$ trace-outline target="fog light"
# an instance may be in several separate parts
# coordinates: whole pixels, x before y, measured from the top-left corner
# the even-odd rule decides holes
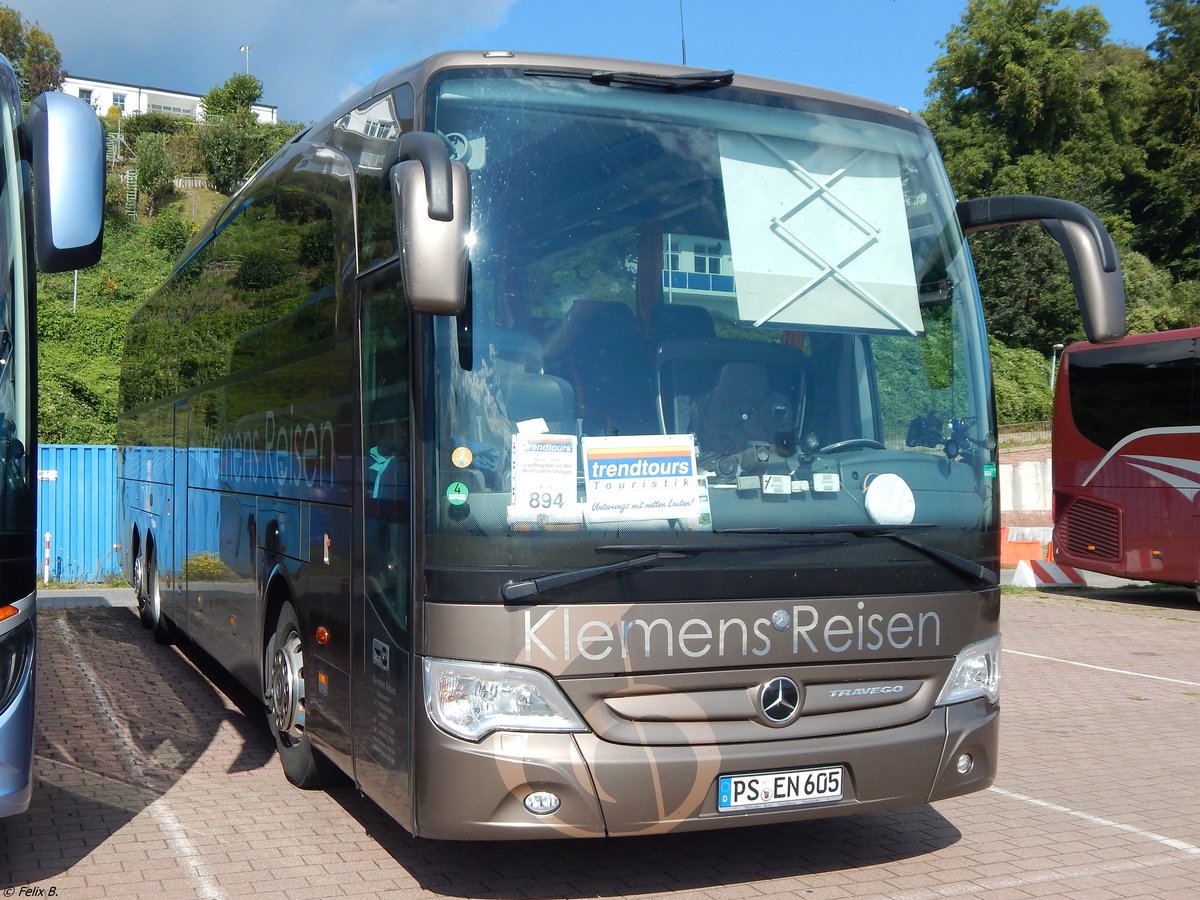
[[[548,791],[535,791],[527,796],[524,801],[525,808],[531,813],[537,815],[547,815],[555,812],[561,807],[561,801],[558,796]]]
[[[956,762],[956,770],[961,775],[966,775],[973,769],[973,759],[970,754],[963,753],[959,756]]]

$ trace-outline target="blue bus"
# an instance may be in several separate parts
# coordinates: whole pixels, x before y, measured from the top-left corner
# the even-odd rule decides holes
[[[79,100],[60,93],[42,94],[32,102],[24,116],[16,77],[9,61],[0,57],[0,339],[0,817],[21,812],[29,806],[32,786],[34,695],[36,544],[35,523],[36,471],[36,280],[34,258],[43,272],[66,271],[91,266],[100,256],[104,192],[103,131],[93,111]]]

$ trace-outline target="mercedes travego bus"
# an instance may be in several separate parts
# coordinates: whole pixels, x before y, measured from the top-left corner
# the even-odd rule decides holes
[[[0,817],[28,809],[33,780],[36,530],[36,399],[35,260],[44,272],[67,271],[92,265],[99,257],[102,229],[104,189],[104,151],[102,129],[92,108],[62,93],[43,93],[30,104],[28,118],[24,118],[17,80],[8,61],[0,55],[0,310]]]
[[[455,52],[392,72],[285,145],[193,240],[168,280],[131,319],[121,381],[122,539],[145,622],[164,641],[178,629],[262,697],[288,778],[304,786],[341,772],[415,835],[455,839],[633,835],[769,823],[923,803],[984,788],[995,774],[999,676],[997,471],[987,341],[964,232],[1016,222],[1042,222],[1065,249],[1091,336],[1110,340],[1125,327],[1119,265],[1109,235],[1086,209],[1044,197],[955,202],[928,128],[909,111],[834,93],[720,71],[553,56]]]
[[[1131,336],[1109,345],[1073,344],[1062,353],[1056,384],[1053,432],[1053,470],[1056,561],[1083,569],[1122,577],[1193,586],[1200,583],[1200,565],[1195,548],[1200,537],[1195,499],[1200,487],[1200,327]]]

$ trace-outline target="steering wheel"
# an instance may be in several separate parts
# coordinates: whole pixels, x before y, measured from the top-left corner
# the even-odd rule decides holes
[[[854,438],[840,441],[827,445],[818,449],[819,454],[835,453],[853,449],[886,449],[885,445],[878,441],[872,439],[862,438]]]

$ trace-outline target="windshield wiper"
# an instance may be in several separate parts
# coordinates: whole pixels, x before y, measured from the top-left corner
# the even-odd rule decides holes
[[[521,599],[550,590],[590,580],[609,574],[653,565],[665,559],[685,557],[686,552],[676,552],[659,551],[646,555],[615,563],[591,566],[520,581],[510,581],[501,586],[500,593],[503,600],[508,601]]]
[[[519,581],[510,581],[501,586],[500,595],[506,601],[520,600],[540,593],[628,570],[650,567],[664,560],[711,552],[730,552],[781,549],[798,550],[803,546],[787,540],[775,540],[733,545],[705,544],[614,544],[596,546],[595,550],[606,552],[629,552],[650,551],[645,555],[611,564],[596,565]],[[782,536],[829,536],[846,535],[888,538],[920,552],[958,574],[988,586],[995,586],[999,580],[996,573],[958,554],[927,545],[897,532],[901,529],[919,529],[933,526],[916,524],[905,526],[876,526],[864,524],[844,524],[795,529],[775,527],[722,529],[713,531],[719,534],[776,534]],[[811,545],[812,549],[828,546],[829,542]]]
[[[705,90],[728,86],[733,82],[734,74],[733,70],[708,71],[670,75],[660,75],[640,72],[578,69],[563,67],[527,67],[525,75],[584,79],[600,85],[622,84],[663,89],[673,91]]]
[[[757,541],[728,545],[708,543],[618,544],[597,545],[594,549],[599,552],[645,552],[647,555],[611,564],[597,565],[520,581],[510,581],[501,586],[501,597],[507,601],[516,600],[557,588],[579,583],[610,574],[637,568],[644,568],[666,559],[676,559],[703,553],[773,550],[778,549],[799,550],[807,548],[792,541],[778,540],[774,541]],[[809,546],[810,550],[829,546],[831,541],[823,541]]]
[[[718,533],[781,534],[815,535],[830,534],[848,534],[860,537],[886,537],[920,552],[932,559],[941,563],[948,569],[987,586],[994,586],[999,583],[999,576],[993,571],[973,561],[952,552],[925,544],[904,535],[900,531],[930,528],[934,525],[914,523],[906,526],[885,526],[861,524],[843,524],[794,529],[776,527],[721,529]]]
[[[996,586],[1000,582],[997,573],[973,561],[954,553],[916,541],[903,535],[892,532],[882,532],[880,536],[886,537],[912,548],[941,563],[948,568],[989,587]]]
[[[799,550],[807,547],[824,548],[834,544],[845,544],[845,540],[829,540],[811,543],[807,545],[788,540],[754,541],[743,543],[721,545],[712,543],[698,544],[670,543],[654,544],[650,543],[636,544],[620,544],[598,545],[593,549],[605,552],[632,552],[673,551],[679,555],[715,552],[729,552],[756,551],[780,549]],[[834,536],[843,532],[814,532],[812,536],[821,536],[827,534]],[[779,532],[783,534],[796,534],[802,536],[810,536],[810,532]],[[736,529],[731,533],[740,533]]]

